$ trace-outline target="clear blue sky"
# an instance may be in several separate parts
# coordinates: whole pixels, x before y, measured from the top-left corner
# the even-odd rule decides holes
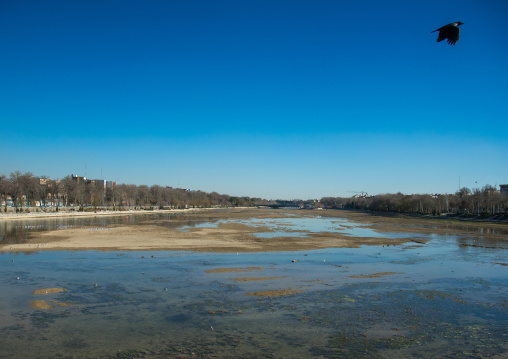
[[[72,173],[99,178],[140,185],[164,185],[264,198],[319,198],[323,196],[352,196],[354,192],[383,193],[454,193],[460,184],[469,188],[508,183],[508,0],[414,0],[348,0],[254,0],[68,1],[1,1],[0,6],[0,175],[19,170],[58,179]],[[429,32],[453,21],[462,21],[460,41],[455,46],[436,42],[437,34]]]

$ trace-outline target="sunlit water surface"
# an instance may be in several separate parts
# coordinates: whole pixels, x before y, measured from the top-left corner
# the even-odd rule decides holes
[[[182,252],[102,252],[86,251],[38,252],[27,254],[3,253],[0,257],[0,358],[487,358],[508,352],[508,312],[507,239],[488,241],[482,236],[472,237],[378,233],[338,218],[298,217],[293,218],[236,220],[252,226],[269,226],[271,231],[256,234],[264,237],[306,235],[305,231],[316,232],[342,231],[354,236],[431,238],[426,244],[413,243],[397,246],[372,246],[353,249],[332,249],[298,252],[245,253],[229,254]],[[0,231],[3,243],[18,243],[29,238],[30,231],[86,226],[102,229],[120,221],[136,224],[154,218],[147,215],[96,219],[53,219],[21,222]],[[285,297],[255,297],[248,293],[285,289],[301,291]],[[216,226],[219,222],[180,221],[181,231],[196,226]],[[65,288],[65,292],[33,296],[34,289]],[[213,273],[212,269],[257,267],[249,271]],[[33,300],[45,300],[52,309],[32,309]],[[257,281],[239,281],[235,278],[265,278]]]

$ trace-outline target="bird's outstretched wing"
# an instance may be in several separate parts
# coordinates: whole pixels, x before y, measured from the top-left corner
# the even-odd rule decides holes
[[[460,31],[459,27],[458,26],[454,26],[450,24],[433,31],[431,32],[439,31],[439,36],[438,34],[437,42],[444,41],[442,40],[448,39],[447,43],[451,45],[455,45],[459,39]]]
[[[458,40],[459,40],[460,30],[458,27],[452,26],[454,27],[451,27],[446,30],[446,34],[445,38],[449,39],[447,40],[448,44],[455,45]],[[441,32],[440,35],[441,37]]]

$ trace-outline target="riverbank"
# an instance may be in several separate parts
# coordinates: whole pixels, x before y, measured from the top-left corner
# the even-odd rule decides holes
[[[117,211],[109,210],[85,211],[65,211],[65,210],[45,212],[40,211],[34,212],[22,212],[16,213],[14,212],[0,213],[0,220],[13,220],[20,219],[24,220],[29,219],[38,219],[64,217],[83,217],[106,216],[135,215],[133,214],[162,213],[181,213],[188,212],[212,210],[217,208],[189,208],[187,209],[154,210],[115,210]]]
[[[177,215],[165,218],[158,216],[144,218],[141,224],[114,224],[97,227],[88,226],[64,228],[39,232],[30,232],[24,243],[0,244],[0,252],[21,252],[65,250],[135,251],[165,251],[242,252],[297,251],[328,248],[353,248],[365,245],[397,245],[409,242],[426,243],[431,233],[465,236],[480,236],[495,239],[506,239],[508,235],[508,227],[500,224],[481,224],[453,222],[400,216],[382,216],[364,212],[333,210],[298,210],[243,208],[236,208],[217,211],[203,210],[140,211],[57,214],[61,216],[74,216],[133,215],[165,213]],[[283,219],[293,219],[300,216],[307,218],[337,218],[336,229],[323,231],[295,230]],[[389,236],[379,236],[373,235],[366,237],[351,235],[346,229],[354,227],[370,229],[377,233],[407,233],[407,235]],[[189,226],[188,223],[200,223],[200,226]],[[28,219],[19,216],[10,220]],[[256,219],[255,226],[248,221]],[[41,215],[32,218],[48,218]],[[277,235],[269,234],[277,231]]]

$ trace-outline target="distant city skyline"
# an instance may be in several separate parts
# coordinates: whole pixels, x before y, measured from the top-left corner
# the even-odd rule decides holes
[[[352,196],[354,192],[381,193],[455,193],[461,187],[478,188],[508,183],[508,120],[508,44],[504,40],[508,32],[508,3],[500,0],[402,1],[262,0],[251,2],[221,0],[212,2],[136,1],[41,2],[22,0],[2,5],[0,28],[3,38],[0,59],[3,74],[0,83],[0,113],[1,129],[0,172],[7,175],[15,170],[58,178],[74,173],[94,178],[107,178],[121,183],[182,187],[233,195],[271,199],[318,198],[326,196]],[[436,43],[435,29],[455,21],[463,22],[458,44]]]

